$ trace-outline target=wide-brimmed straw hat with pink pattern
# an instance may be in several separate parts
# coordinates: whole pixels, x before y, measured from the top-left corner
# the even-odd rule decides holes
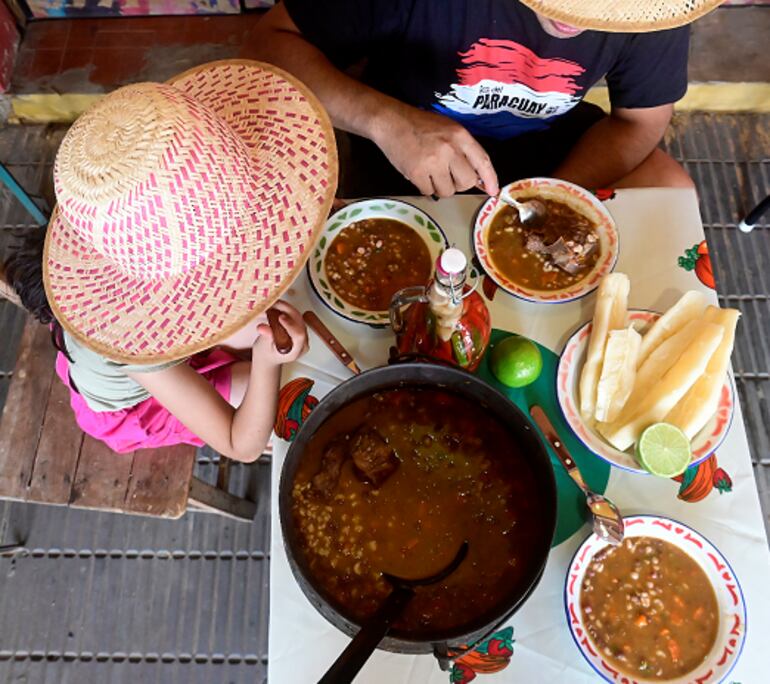
[[[612,32],[649,32],[672,28],[688,24],[714,9],[726,0],[521,0],[521,2],[537,12],[551,19],[584,29]]]
[[[93,350],[120,362],[147,363],[182,358],[215,345],[272,305],[301,270],[324,224],[336,189],[337,159],[333,130],[325,111],[307,88],[290,75],[270,65],[244,60],[230,60],[201,65],[163,83],[145,83],[124,87],[108,95],[78,119],[63,139],[53,170],[58,204],[48,229],[44,259],[44,281],[52,311],[65,330]]]

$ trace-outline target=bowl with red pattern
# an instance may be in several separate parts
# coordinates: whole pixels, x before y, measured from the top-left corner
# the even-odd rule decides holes
[[[596,554],[607,549],[609,545],[592,533],[577,550],[568,568],[564,590],[564,601],[567,623],[574,642],[582,655],[593,669],[606,681],[616,684],[648,684],[664,682],[668,684],[715,684],[724,680],[735,665],[741,654],[746,636],[747,616],[746,605],[740,583],[728,561],[708,539],[683,523],[668,518],[651,515],[637,515],[624,518],[625,538],[642,537],[659,539],[669,543],[682,551],[701,568],[714,591],[717,607],[718,625],[714,644],[701,663],[684,675],[669,679],[647,679],[622,672],[594,642],[589,633],[581,605],[581,597],[587,570]]]
[[[627,451],[620,451],[607,442],[594,426],[584,419],[579,409],[579,383],[593,323],[589,321],[576,330],[567,341],[559,359],[556,381],[558,402],[567,423],[584,446],[601,459],[620,469],[643,474],[649,474],[636,459],[633,446]],[[692,458],[690,466],[696,465],[707,459],[722,444],[728,433],[732,422],[735,404],[735,389],[731,376],[727,373],[716,412],[708,422],[691,440]],[[628,313],[628,324],[632,325],[642,334],[662,314],[647,310],[631,309]]]
[[[517,181],[506,186],[501,191],[513,198],[523,200],[533,198],[556,201],[564,204],[591,221],[600,247],[599,258],[590,270],[576,281],[561,289],[537,289],[512,280],[502,272],[493,261],[489,245],[489,236],[492,225],[499,212],[508,206],[497,197],[489,197],[479,209],[475,219],[472,238],[475,255],[484,272],[502,289],[513,296],[526,301],[552,304],[569,302],[585,296],[597,288],[602,278],[613,270],[617,261],[619,247],[617,230],[612,216],[602,203],[589,191],[575,184],[554,178],[536,177]]]

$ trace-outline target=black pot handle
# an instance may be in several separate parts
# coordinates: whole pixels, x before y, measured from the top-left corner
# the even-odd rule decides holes
[[[503,626],[511,617],[514,611],[509,612],[503,618],[472,644],[456,648],[450,648],[446,642],[435,644],[433,654],[439,664],[441,671],[448,671],[451,667],[452,662],[474,650]]]
[[[451,662],[463,656],[477,648],[483,642],[488,639],[504,625],[514,614],[519,606],[515,606],[481,637],[472,644],[458,648],[451,648],[445,643],[434,644],[434,656],[437,660],[442,670],[449,670]],[[522,602],[528,598],[539,582],[544,572],[544,567],[532,584],[528,593],[522,598]]]
[[[381,607],[364,625],[336,660],[323,677],[319,680],[318,684],[349,684],[355,677],[388,632],[393,622],[401,613],[404,607],[414,595],[414,591],[407,587],[396,587],[387,598]]]

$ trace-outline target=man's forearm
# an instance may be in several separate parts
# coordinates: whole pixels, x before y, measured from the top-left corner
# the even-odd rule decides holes
[[[248,49],[247,56],[272,63],[293,74],[309,87],[319,99],[329,114],[335,127],[374,140],[385,125],[389,111],[405,106],[397,100],[374,90],[342,72],[333,65],[322,52],[300,35],[287,31],[267,28],[255,33],[253,44]]]
[[[554,176],[591,189],[610,187],[629,173],[645,160],[656,147],[662,136],[663,129],[658,125],[650,125],[642,122],[630,121],[610,116],[594,124],[578,141],[562,164],[554,171]]]
[[[254,33],[242,51],[242,56],[264,60],[283,68],[300,79],[314,92],[328,112],[335,127],[373,140],[396,170],[409,180],[422,194],[444,196],[468,189],[481,182],[489,194],[498,193],[498,179],[487,153],[462,125],[438,113],[423,110],[376,91],[343,73],[312,43],[304,37],[286,9],[285,3],[280,3],[268,12],[256,26]]]

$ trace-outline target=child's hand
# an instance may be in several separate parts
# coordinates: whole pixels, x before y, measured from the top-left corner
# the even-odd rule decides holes
[[[271,307],[281,312],[279,320],[289,335],[292,341],[292,348],[287,354],[282,354],[276,349],[273,339],[273,332],[268,324],[259,324],[258,329],[259,335],[253,345],[253,360],[274,365],[278,365],[295,361],[308,350],[307,330],[300,313],[292,306],[281,299]]]

